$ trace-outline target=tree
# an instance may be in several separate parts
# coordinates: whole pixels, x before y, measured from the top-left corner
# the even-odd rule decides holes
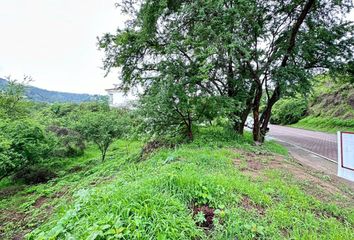
[[[0,89],[0,117],[5,118],[9,118],[14,119],[24,117],[27,113],[26,102],[24,96],[26,85],[31,79],[26,76],[23,82],[19,82],[10,78],[7,79],[8,83],[3,90]]]
[[[102,160],[104,162],[106,155],[107,151],[112,142],[117,139],[123,137],[124,134],[127,128],[127,122],[125,121],[125,117],[121,112],[120,114],[113,111],[107,112],[82,112],[80,118],[75,127],[77,131],[81,133],[85,138],[86,140],[91,141],[96,144],[101,152]]]
[[[145,130],[146,131],[154,133],[158,135],[163,134],[170,134],[174,136],[179,136],[186,137],[188,141],[193,141],[195,124],[202,122],[206,120],[209,122],[216,116],[222,116],[226,114],[223,111],[226,103],[222,104],[223,102],[211,96],[207,96],[202,92],[195,89],[191,85],[165,80],[163,83],[153,84],[141,97],[139,108],[141,113],[145,118],[144,122]],[[173,87],[169,85],[173,83]]]
[[[146,0],[137,6],[126,0],[122,6],[125,11],[133,14],[132,19],[124,29],[118,30],[117,34],[107,34],[100,39],[100,47],[106,51],[105,68],[109,70],[117,67],[121,68],[122,80],[121,88],[126,90],[136,86],[146,91],[154,84],[169,76],[168,81],[188,84],[198,92],[210,96],[224,96],[233,101],[234,105],[229,117],[234,123],[234,129],[241,134],[248,115],[252,113],[254,121],[253,134],[254,141],[263,141],[266,133],[274,104],[283,96],[291,96],[297,93],[306,93],[310,87],[309,79],[315,74],[338,68],[352,59],[354,42],[353,37],[354,28],[353,23],[345,20],[345,15],[354,6],[351,0],[322,0],[276,1],[254,0],[250,1],[222,0],[194,1]],[[264,111],[260,109],[263,94],[267,99]],[[179,71],[168,71],[177,67]],[[176,84],[170,84],[171,89]]]

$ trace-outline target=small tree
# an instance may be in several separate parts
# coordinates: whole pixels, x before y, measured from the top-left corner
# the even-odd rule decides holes
[[[5,88],[0,90],[0,117],[3,118],[17,119],[23,117],[27,115],[27,108],[24,95],[25,95],[26,84],[32,80],[26,76],[23,82],[19,82],[16,80],[12,80],[11,78],[7,78],[8,82]]]
[[[103,161],[105,160],[106,154],[109,147],[113,141],[123,136],[126,128],[124,117],[120,116],[114,111],[110,111],[108,112],[87,112],[82,115],[79,121],[76,125],[76,130],[80,132],[84,136],[86,140],[94,142],[98,147],[101,152],[102,160]]]

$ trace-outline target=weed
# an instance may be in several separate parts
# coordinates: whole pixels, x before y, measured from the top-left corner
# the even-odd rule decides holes
[[[0,236],[5,239],[34,230],[27,235],[28,239],[144,239],[222,239],[304,239],[353,239],[354,215],[353,209],[338,206],[329,202],[323,202],[304,192],[285,168],[274,169],[265,167],[258,170],[262,181],[251,177],[240,171],[234,160],[242,157],[241,151],[261,159],[262,165],[271,164],[273,160],[269,158],[269,153],[275,149],[279,152],[287,152],[271,141],[263,146],[254,146],[245,138],[228,135],[214,139],[209,131],[205,137],[202,129],[195,143],[186,144],[174,149],[160,148],[147,157],[145,161],[131,161],[139,155],[142,144],[138,142],[116,141],[104,164],[91,160],[99,157],[99,151],[89,146],[84,156],[68,159],[55,165],[61,166],[67,165],[55,181],[28,187],[0,200],[1,222],[1,231],[7,231]],[[10,210],[18,214],[22,222],[7,218]],[[1,190],[10,186],[7,182],[0,182]],[[72,171],[74,166],[85,166],[79,171]],[[50,205],[51,211],[42,211]],[[128,151],[120,146],[127,146]]]

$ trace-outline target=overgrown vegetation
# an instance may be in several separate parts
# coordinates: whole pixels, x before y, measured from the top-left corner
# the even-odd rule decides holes
[[[34,239],[67,239],[71,238],[98,239],[143,239],[148,236],[155,239],[189,239],[193,238],[208,239],[281,239],[285,238],[298,239],[304,237],[322,239],[353,239],[352,229],[354,224],[352,202],[353,192],[341,183],[337,183],[341,188],[323,197],[305,183],[321,173],[312,174],[304,179],[297,179],[298,171],[306,173],[307,169],[295,170],[299,166],[286,156],[286,149],[272,142],[266,142],[260,146],[254,146],[251,134],[240,135],[235,133],[225,119],[213,120],[204,117],[204,124],[194,125],[193,140],[173,137],[173,128],[160,132],[148,127],[140,109],[135,110],[109,109],[105,103],[39,105],[20,99],[17,106],[20,114],[2,115],[1,148],[1,162],[3,178],[0,182],[0,238],[5,239],[19,238]],[[26,106],[28,111],[22,111],[20,106]],[[295,175],[288,175],[293,170]]]
[[[0,180],[6,177],[14,176],[17,180],[21,178],[28,183],[34,183],[41,182],[53,178],[56,174],[41,168],[41,164],[48,162],[54,157],[66,157],[79,156],[83,154],[86,147],[85,139],[88,144],[92,142],[98,145],[102,155],[102,160],[104,160],[107,150],[113,141],[129,133],[129,121],[128,112],[123,110],[110,110],[107,104],[98,102],[78,104],[57,104],[53,105],[39,104],[28,101],[24,98],[24,93],[26,89],[26,85],[17,81],[10,81],[8,85],[0,93]]]
[[[114,142],[105,162],[97,162],[101,155],[97,148],[89,148],[82,157],[68,158],[52,162],[52,169],[60,169],[60,175],[50,182],[21,189],[21,184],[12,185],[3,181],[1,185],[1,194],[8,194],[1,202],[1,211],[8,214],[2,226],[5,238],[37,228],[26,236],[30,239],[62,239],[73,238],[108,239],[112,238],[139,239],[149,236],[155,239],[189,239],[193,238],[208,239],[301,239],[305,238],[322,239],[352,239],[354,222],[352,203],[353,192],[340,183],[335,184],[344,188],[324,194],[320,184],[315,187],[310,181],[318,181],[320,173],[306,173],[306,170],[286,157],[286,151],[278,145],[268,141],[262,146],[253,146],[252,136],[241,137],[219,127],[201,128],[193,143],[185,144],[175,148],[162,148],[150,154],[144,161],[137,161],[142,144],[136,141],[124,140]],[[299,178],[295,171],[301,171],[306,178]],[[323,180],[323,184],[332,184]]]
[[[302,99],[292,98],[287,98],[285,99],[279,100],[274,106],[272,114],[271,121],[272,123],[277,124],[285,125],[297,123],[300,120],[305,117],[307,113],[307,109],[308,105],[306,100]]]
[[[335,133],[337,131],[354,131],[354,84],[349,80],[353,79],[348,76],[336,75],[334,79],[329,77],[328,75],[319,75],[313,81],[314,86],[313,88],[313,92],[310,96],[308,106],[308,112],[307,117],[301,120],[292,126],[309,129]]]
[[[223,1],[185,1],[147,0],[138,5],[136,1],[123,1],[121,8],[133,18],[114,35],[106,34],[99,41],[99,46],[106,52],[105,67],[108,71],[114,68],[122,68],[122,81],[120,87],[123,91],[138,89],[140,99],[133,109],[110,109],[105,101],[76,104],[36,104],[24,98],[26,84],[11,80],[0,93],[0,238],[9,239],[216,239],[354,239],[353,189],[338,180],[298,165],[288,157],[285,148],[264,139],[272,111],[274,122],[287,124],[295,122],[305,114],[304,100],[286,98],[280,101],[281,97],[301,95],[309,90],[312,76],[323,70],[330,74],[334,70],[351,83],[353,47],[353,24],[342,19],[352,7],[351,1]],[[253,117],[252,133],[244,133],[244,124],[250,113]]]
[[[292,125],[292,126],[311,130],[315,130],[333,133],[335,133],[338,131],[350,131],[350,132],[354,131],[354,120],[345,120],[337,118],[319,117],[308,116],[297,123]]]

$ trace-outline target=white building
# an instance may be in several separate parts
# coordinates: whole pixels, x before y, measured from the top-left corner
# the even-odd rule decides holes
[[[109,99],[109,106],[118,108],[119,107],[132,107],[129,105],[131,105],[134,100],[135,99],[131,96],[124,94],[118,87],[118,85],[114,85],[114,87],[110,89],[106,89]]]

